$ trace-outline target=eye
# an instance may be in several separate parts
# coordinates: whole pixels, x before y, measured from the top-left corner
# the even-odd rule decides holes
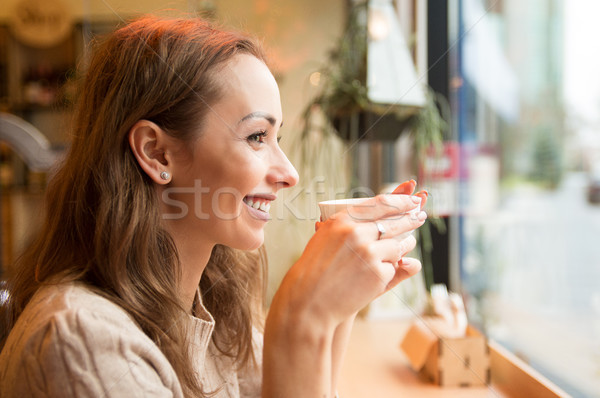
[[[260,131],[252,134],[247,137],[247,141],[251,143],[264,143],[267,137],[267,133],[264,129]]]

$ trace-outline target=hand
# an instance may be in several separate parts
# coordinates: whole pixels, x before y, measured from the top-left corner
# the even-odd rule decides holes
[[[290,270],[284,279],[273,301],[281,299],[287,302],[288,308],[311,312],[321,319],[336,325],[357,312],[371,301],[391,288],[401,281],[413,275],[420,270],[420,263],[413,259],[403,259],[404,255],[414,248],[416,244],[415,238],[411,236],[401,241],[390,238],[423,225],[426,215],[423,211],[418,218],[405,217],[405,213],[418,205],[407,195],[380,195],[368,202],[348,208],[348,212],[340,212],[330,219],[318,224],[318,230],[308,244],[305,251],[299,260]],[[387,233],[378,241],[379,233],[375,221],[379,222],[385,229]]]
[[[354,315],[372,300],[405,279],[417,273],[421,266],[418,260],[402,257],[416,246],[416,239],[411,236],[403,240],[390,239],[397,235],[415,229],[424,223],[427,215],[422,211],[417,218],[404,216],[406,212],[418,206],[410,197],[416,184],[409,181],[396,189],[405,195],[381,195],[362,205],[353,207],[324,222],[316,223],[317,230],[300,258],[287,273],[273,299],[265,325],[263,360],[263,397],[305,397],[326,396],[335,390],[343,352],[349,333]],[[382,223],[386,233],[381,237],[375,222]],[[425,204],[427,195],[420,192],[421,206]]]
[[[412,195],[415,189],[416,185],[416,181],[413,179],[402,183],[395,188],[392,194]],[[428,198],[428,193],[425,189],[413,194],[421,198],[421,203],[420,207],[422,210],[425,206]],[[315,223],[315,231],[317,231],[322,222],[322,220]]]

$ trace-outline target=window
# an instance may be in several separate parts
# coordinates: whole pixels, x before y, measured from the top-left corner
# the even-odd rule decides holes
[[[588,1],[535,0],[458,0],[450,13],[451,36],[449,42],[451,65],[450,83],[456,140],[460,148],[459,216],[458,221],[461,284],[469,298],[471,316],[492,338],[506,346],[574,397],[600,396],[600,243],[600,162],[600,59],[595,43],[600,34],[600,4]]]

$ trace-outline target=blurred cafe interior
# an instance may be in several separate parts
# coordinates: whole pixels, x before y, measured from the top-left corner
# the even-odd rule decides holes
[[[284,123],[281,146],[301,175],[300,184],[284,192],[272,209],[265,242],[269,263],[268,300],[313,233],[319,217],[318,201],[390,193],[400,182],[412,179],[429,192],[427,223],[416,232],[418,244],[413,254],[422,260],[422,271],[373,302],[359,314],[345,358],[339,389],[339,397],[457,396],[600,397],[600,249],[594,249],[600,234],[600,58],[593,44],[600,33],[600,3],[583,0],[303,0],[2,0],[0,14],[0,276],[6,275],[38,226],[45,188],[53,167],[69,145],[71,117],[79,79],[88,59],[90,42],[141,14],[191,17],[199,15],[258,36],[268,50],[269,65],[280,87]],[[446,336],[434,321],[448,316],[484,338],[485,349],[479,354],[464,336]],[[418,322],[428,325],[415,340],[408,341],[410,332],[419,333]],[[441,355],[457,357],[452,366]],[[0,300],[5,301],[10,292],[1,289]],[[482,372],[475,367],[482,354]],[[451,345],[463,338],[466,345]],[[461,380],[460,372],[472,375]]]

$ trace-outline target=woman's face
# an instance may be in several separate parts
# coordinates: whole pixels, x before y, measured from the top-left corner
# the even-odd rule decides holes
[[[223,95],[221,100],[212,106],[203,122],[198,136],[179,156],[175,156],[171,165],[172,180],[163,192],[164,218],[173,220],[169,224],[190,239],[202,239],[202,243],[221,244],[240,249],[255,249],[264,242],[264,227],[269,217],[269,207],[281,188],[293,186],[298,182],[298,174],[278,145],[278,135],[282,122],[282,112],[278,87],[274,78],[264,63],[251,55],[242,54],[236,56],[214,75],[221,81]]]

